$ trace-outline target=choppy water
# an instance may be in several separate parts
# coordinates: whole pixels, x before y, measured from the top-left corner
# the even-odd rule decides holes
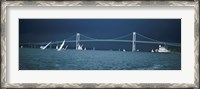
[[[57,51],[54,49],[48,49],[44,50],[29,48],[23,48],[19,49],[19,69],[22,70],[180,70],[181,68],[181,54],[166,54],[160,53],[140,52],[130,52],[110,51],[104,51],[84,50],[80,51],[74,50],[67,50]]]

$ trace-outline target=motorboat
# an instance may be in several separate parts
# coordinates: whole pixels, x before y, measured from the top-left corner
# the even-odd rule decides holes
[[[169,50],[164,46],[159,45],[158,53],[159,52],[170,52],[170,50]]]

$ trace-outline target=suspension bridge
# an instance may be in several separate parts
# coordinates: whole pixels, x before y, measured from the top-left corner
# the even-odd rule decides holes
[[[67,38],[65,41],[67,43],[76,43],[76,50],[77,50],[79,45],[80,45],[81,42],[122,42],[131,43],[132,45],[132,51],[136,51],[136,43],[152,44],[166,45],[171,46],[179,47],[182,45],[179,43],[166,42],[162,41],[156,40],[140,34],[135,32],[131,33],[129,33],[129,34],[114,38],[108,39],[98,39],[83,35],[84,34],[76,33],[76,35],[72,35],[72,36]],[[44,45],[48,43],[46,42],[42,42],[40,43],[20,43],[20,45],[26,45],[30,44],[35,45]],[[142,37],[143,38],[148,40],[150,41],[146,41],[136,40],[136,36]],[[55,41],[50,43],[53,44],[51,45],[63,43],[63,41]],[[128,37],[129,37],[132,36],[132,39],[127,39],[129,40],[122,39]],[[73,39],[71,38],[77,38],[73,40],[69,40],[71,39]],[[85,39],[80,39],[82,38],[87,38]]]

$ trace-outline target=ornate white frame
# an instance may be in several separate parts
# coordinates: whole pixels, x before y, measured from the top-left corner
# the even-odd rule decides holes
[[[62,88],[111,88],[192,88],[199,89],[199,2],[198,0],[196,1],[59,1],[61,2],[53,1],[2,1],[1,8],[1,88]],[[64,83],[60,84],[50,83],[33,83],[29,84],[25,83],[19,83],[11,84],[6,82],[6,38],[6,12],[6,8],[12,6],[173,6],[194,6],[195,8],[195,24],[194,22],[195,28],[195,55],[195,67],[194,65],[195,73],[195,79],[194,84],[189,84],[169,83],[163,83],[165,84],[159,83],[132,83],[125,83],[121,84],[107,83]]]

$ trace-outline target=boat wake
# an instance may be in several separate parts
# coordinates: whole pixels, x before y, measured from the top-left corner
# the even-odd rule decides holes
[[[154,65],[149,67],[139,68],[137,69],[140,70],[158,70],[163,68],[163,65],[160,65],[156,64]]]

